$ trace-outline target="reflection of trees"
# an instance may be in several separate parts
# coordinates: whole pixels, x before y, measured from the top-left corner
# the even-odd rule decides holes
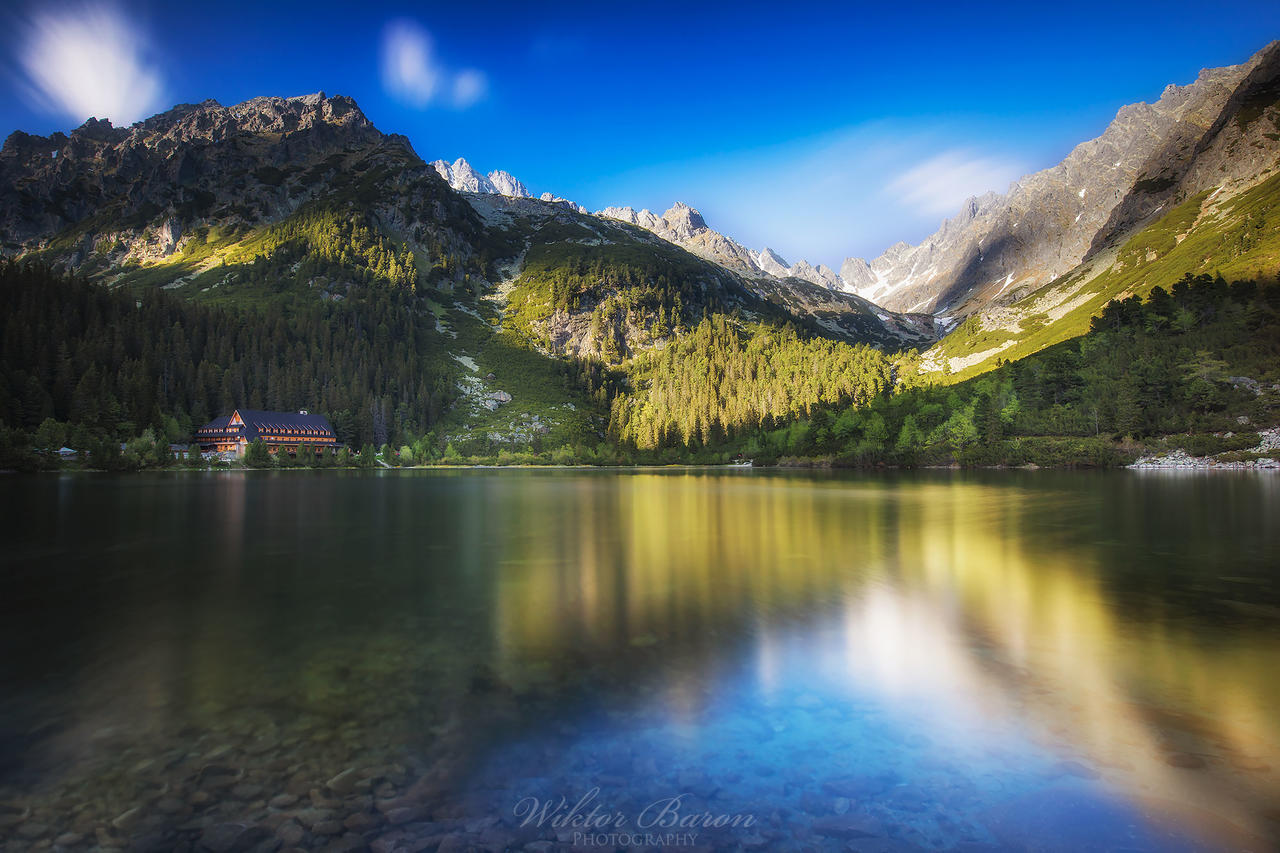
[[[733,635],[756,634],[759,665],[785,683],[785,667],[823,667],[855,686],[943,714],[1024,724],[1051,749],[1086,757],[1132,789],[1215,809],[1243,824],[1280,790],[1237,767],[1280,763],[1274,712],[1280,693],[1269,673],[1280,643],[1246,632],[1215,635],[1211,624],[1170,620],[1142,575],[1160,571],[1160,558],[1120,567],[1106,561],[1117,553],[1138,560],[1149,516],[1101,518],[1098,508],[1152,498],[1111,492],[1118,478],[1054,479],[1066,489],[1022,488],[963,480],[855,481],[661,474],[578,481],[561,499],[523,506],[520,529],[556,532],[526,539],[507,556],[495,610],[496,647],[513,679],[532,662],[622,659],[674,670],[691,655],[709,667]],[[806,617],[812,630],[792,651],[773,647],[793,616]],[[1171,755],[1206,755],[1208,767],[1194,772],[1170,765]],[[818,627],[833,617],[844,622],[844,645],[834,644]],[[1134,619],[1124,590],[1127,583],[1145,593],[1140,619]],[[632,654],[658,638],[670,652],[656,657]],[[1137,541],[1127,550],[1098,548],[1098,540]],[[1176,541],[1178,519],[1165,517],[1161,529]],[[1177,496],[1165,495],[1156,502],[1167,514]]]
[[[586,671],[607,672],[629,700],[637,677],[656,684],[672,712],[692,719],[745,656],[759,688],[779,696],[810,675],[831,690],[870,693],[909,718],[947,719],[962,732],[1027,728],[1051,750],[1083,758],[1129,789],[1213,809],[1243,824],[1280,796],[1273,775],[1238,768],[1280,765],[1280,684],[1271,675],[1280,639],[1259,629],[1219,628],[1222,565],[1240,575],[1277,544],[1266,523],[1278,497],[1272,481],[999,474],[845,479],[748,473],[410,473],[284,472],[186,479],[183,494],[138,479],[124,496],[68,487],[56,512],[35,519],[39,542],[75,542],[84,555],[66,575],[95,592],[75,615],[76,645],[59,629],[36,634],[47,654],[65,657],[69,744],[80,749],[80,735],[114,725],[140,736],[146,728],[232,724],[251,707],[267,707],[283,722],[302,715],[349,721],[388,745],[434,728],[439,716],[524,703],[531,685],[550,714],[563,711],[561,688]],[[1200,755],[1208,766],[1195,771],[1169,765],[1170,755]],[[76,523],[79,539],[61,538]]]

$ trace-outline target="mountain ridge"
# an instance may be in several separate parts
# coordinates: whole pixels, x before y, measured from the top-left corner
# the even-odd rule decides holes
[[[767,247],[758,253],[709,228],[703,219],[692,229],[682,218],[682,201],[662,214],[625,207],[608,207],[596,213],[640,225],[692,252],[743,274],[799,279],[860,296],[884,308],[905,313],[933,313],[951,325],[990,304],[1006,304],[1061,277],[1146,223],[1177,196],[1182,174],[1211,150],[1209,142],[1224,130],[1254,92],[1275,85],[1280,43],[1272,42],[1238,65],[1202,69],[1191,84],[1168,84],[1155,101],[1122,105],[1101,135],[1076,145],[1060,163],[1015,180],[1005,193],[989,191],[970,198],[929,237],[915,246],[899,240],[874,259],[846,257],[839,272],[801,260],[791,265]],[[1239,146],[1233,158],[1217,158],[1198,172],[1202,178],[1227,163],[1228,192],[1258,183],[1274,164],[1280,145],[1258,145]]]
[[[899,242],[871,261],[850,257],[843,266],[861,281],[852,291],[888,308],[965,317],[992,303],[1006,302],[1056,280],[1148,221],[1177,194],[1183,172],[1204,155],[1209,137],[1229,126],[1248,90],[1275,80],[1280,59],[1280,43],[1272,42],[1239,65],[1202,70],[1190,85],[1167,85],[1156,102],[1123,105],[1101,135],[1078,145],[1058,164],[1015,181],[1006,194],[989,192],[969,199],[955,216],[945,219],[938,231],[915,246]],[[1259,143],[1260,157],[1219,158],[1205,168],[1225,171],[1216,178],[1238,188],[1260,182],[1275,164],[1280,145],[1260,132],[1244,144]]]
[[[406,285],[487,288],[501,275],[494,267],[513,261],[518,271],[531,245],[550,243],[628,244],[645,253],[658,251],[646,232],[609,230],[614,220],[590,215],[579,205],[546,194],[536,200],[523,184],[504,171],[480,175],[466,160],[425,162],[403,136],[379,132],[350,97],[319,94],[290,98],[260,97],[227,108],[213,101],[181,106],[123,129],[93,120],[67,134],[45,138],[14,132],[0,151],[0,235],[6,255],[40,258],[113,286],[154,286],[212,294],[237,274],[217,272],[221,266],[238,265],[301,239],[312,245],[333,239],[314,230],[354,227],[366,245],[368,270]],[[932,336],[931,326],[874,310],[859,297],[817,298],[798,281],[778,287],[751,283],[750,277],[716,264],[701,268],[680,260],[676,266],[702,284],[718,280],[746,300],[772,304],[823,335],[895,346],[925,344]],[[668,224],[696,250],[699,240],[717,237],[691,207],[676,206]],[[518,215],[486,220],[485,197],[519,202]]]
[[[1004,336],[1000,347],[1013,346],[1016,336],[1071,316],[1109,286],[1089,284],[1110,271],[1155,260],[1167,249],[1137,257],[1124,248],[1159,218],[1198,194],[1210,215],[1261,182],[1280,165],[1280,44],[1272,43],[1241,65],[1203,70],[1192,84],[1166,87],[1157,102],[1123,106],[1101,136],[1077,145],[1060,164],[1014,182],[1009,193],[977,195],[922,244],[895,243],[874,261],[846,258],[839,272],[802,260],[792,264],[768,247],[754,252],[711,228],[698,210],[680,201],[661,214],[615,206],[590,215],[581,205],[544,193],[539,200],[507,171],[479,172],[464,158],[426,163],[403,136],[381,133],[346,96],[263,97],[226,108],[213,101],[178,106],[124,129],[93,118],[70,133],[39,137],[15,131],[0,150],[0,230],[5,255],[38,257],[118,286],[219,287],[212,267],[246,259],[264,229],[286,222],[318,203],[359,212],[374,235],[368,267],[401,282],[417,276],[436,286],[472,281],[483,290],[508,274],[494,272],[499,261],[518,278],[530,247],[554,243],[628,247],[661,255],[652,237],[712,264],[714,268],[674,264],[703,285],[741,294],[723,303],[743,309],[759,299],[825,335],[884,346],[919,346],[963,326],[967,342]],[[924,370],[968,370],[1005,349],[955,352],[957,343],[942,341],[922,359]],[[647,331],[623,325],[616,353],[635,354],[627,335],[654,344]],[[576,341],[565,350],[583,354],[586,328],[570,323]],[[1193,218],[1188,229],[1214,218]],[[1145,292],[1143,281],[1124,292]]]

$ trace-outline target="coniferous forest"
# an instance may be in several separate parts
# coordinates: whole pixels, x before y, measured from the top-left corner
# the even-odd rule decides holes
[[[342,301],[302,300],[287,305],[276,300],[260,310],[231,309],[187,301],[156,289],[137,297],[53,274],[43,267],[5,263],[0,269],[0,301],[4,318],[0,381],[0,418],[8,428],[32,435],[49,419],[65,424],[83,446],[94,440],[126,441],[147,429],[171,442],[188,442],[194,428],[237,406],[288,410],[303,406],[327,413],[340,440],[350,445],[385,444],[393,435],[427,432],[456,393],[432,346],[430,319],[411,292],[395,288],[358,288]]]
[[[1128,462],[1144,451],[1179,447],[1194,455],[1244,451],[1258,444],[1257,428],[1273,423],[1277,414],[1275,391],[1280,380],[1280,287],[1187,275],[1168,290],[1156,286],[1147,301],[1134,297],[1111,302],[1086,334],[958,384],[915,385],[900,372],[895,392],[877,395],[868,406],[827,406],[783,429],[757,431],[745,442],[746,452],[767,460],[790,456],[848,464],[1088,465],[1111,466]]]
[[[254,308],[191,302],[153,288],[139,298],[55,274],[41,266],[6,263],[0,270],[0,301],[4,314],[0,409],[8,465],[39,465],[36,448],[116,446],[143,437],[155,444],[187,441],[195,427],[236,407],[289,409],[301,405],[328,414],[341,441],[354,448],[380,448],[389,463],[483,461],[630,463],[726,461],[739,455],[764,463],[859,465],[1122,464],[1147,449],[1180,446],[1197,453],[1245,452],[1257,443],[1256,427],[1275,415],[1261,390],[1280,382],[1280,289],[1200,276],[1108,305],[1086,335],[958,384],[921,385],[912,353],[895,354],[806,335],[787,324],[737,323],[718,313],[620,367],[588,359],[565,362],[564,378],[600,407],[601,441],[555,448],[534,443],[498,458],[481,446],[458,448],[433,430],[459,394],[424,298],[405,287],[352,287],[343,300],[273,300]]]

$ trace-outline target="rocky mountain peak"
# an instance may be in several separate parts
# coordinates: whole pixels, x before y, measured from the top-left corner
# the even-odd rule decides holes
[[[840,268],[839,276],[845,289],[854,290],[865,288],[874,283],[876,278],[867,261],[863,259],[850,257],[845,259]]]
[[[335,174],[335,159],[385,156],[401,164],[421,164],[404,138],[383,135],[372,125],[351,97],[314,94],[296,97],[259,97],[226,108],[214,100],[178,106],[125,128],[114,128],[108,120],[91,119],[68,134],[56,133],[46,137],[12,133],[0,153],[0,228],[6,236],[5,252],[22,252],[90,217],[106,213],[119,233],[84,233],[71,261],[91,255],[97,242],[138,244],[136,259],[143,260],[173,251],[179,238],[193,226],[209,220],[250,223],[273,219],[294,209],[322,187],[326,175]],[[125,224],[140,217],[155,225],[136,234]]]
[[[788,272],[791,277],[799,278],[814,283],[832,290],[841,290],[841,279],[834,271],[824,264],[815,266],[802,259],[792,266]]]
[[[72,131],[72,136],[103,142],[108,142],[127,134],[127,130],[122,129],[116,130],[109,119],[99,119],[95,117],[90,117],[79,127]]]
[[[662,219],[666,221],[666,228],[673,232],[680,239],[687,239],[699,231],[707,229],[707,225],[699,211],[682,202],[676,202],[663,215]]]
[[[765,272],[776,277],[788,277],[791,265],[776,252],[768,247],[764,247],[760,252],[754,255],[754,259],[758,267]]]
[[[430,164],[442,178],[456,190],[465,192],[493,194],[521,198],[532,198],[531,194],[525,185],[508,172],[497,170],[486,175],[479,172],[464,158],[460,157],[451,164],[443,160],[436,160]]]
[[[832,290],[848,290],[840,276],[825,265],[814,266],[803,260],[792,266],[767,247],[759,255],[709,227],[701,212],[684,202],[677,201],[660,216],[647,209],[637,210],[629,206],[610,206],[597,212],[596,216],[622,221],[644,229],[697,255],[739,273],[754,277],[799,278]],[[472,193],[527,197],[528,193],[523,184],[507,172],[495,171],[486,176],[480,174],[462,157],[451,164],[441,159],[430,164],[456,190]],[[583,213],[588,212],[582,206],[544,191],[541,201],[562,204]]]

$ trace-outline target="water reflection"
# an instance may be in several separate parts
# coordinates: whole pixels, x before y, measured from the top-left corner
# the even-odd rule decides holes
[[[1110,554],[1096,543],[1149,534],[1142,517],[1101,515],[1095,503],[1145,497],[1106,492],[1117,480],[1083,491],[972,483],[857,482],[774,479],[741,481],[642,474],[620,484],[578,484],[601,493],[585,498],[565,540],[534,539],[507,556],[494,629],[505,676],[515,681],[567,648],[673,674],[657,692],[666,714],[702,728],[698,736],[713,739],[722,720],[705,706],[723,692],[745,693],[738,716],[759,716],[762,707],[801,694],[827,705],[870,696],[888,720],[911,719],[911,729],[948,755],[980,743],[988,752],[1015,744],[1022,767],[1067,767],[1067,775],[1116,787],[1139,808],[1176,813],[1203,833],[1274,834],[1268,805],[1278,801],[1277,688],[1270,674],[1280,646],[1272,626],[1254,624],[1236,630],[1173,619],[1131,619],[1132,597],[1106,585]],[[733,644],[747,666],[729,678],[715,673]],[[1145,572],[1173,569],[1168,560],[1139,552]],[[1266,564],[1250,565],[1248,554],[1232,571],[1247,575]],[[554,527],[535,513],[529,523]]]
[[[194,840],[219,821],[303,821],[303,806],[364,816],[360,838],[454,833],[462,843],[571,842],[556,832],[520,828],[511,810],[521,796],[578,796],[593,787],[623,811],[684,791],[701,809],[759,815],[755,828],[705,834],[704,842],[791,850],[875,838],[879,850],[1003,845],[1015,848],[1263,849],[1280,836],[1280,687],[1271,675],[1280,645],[1276,478],[1245,475],[1153,480],[1124,475],[1003,474],[837,477],[739,472],[396,472],[365,474],[291,472],[287,474],[0,480],[4,621],[0,717],[0,800],[46,812],[50,839],[68,802],[79,802],[77,832],[121,843],[133,834]],[[342,795],[325,782],[348,767],[369,768],[365,787]],[[210,787],[210,764],[238,774],[239,786]],[[112,821],[137,804],[141,812],[119,827]],[[303,822],[304,844],[326,838]],[[392,806],[420,810],[394,823]]]

